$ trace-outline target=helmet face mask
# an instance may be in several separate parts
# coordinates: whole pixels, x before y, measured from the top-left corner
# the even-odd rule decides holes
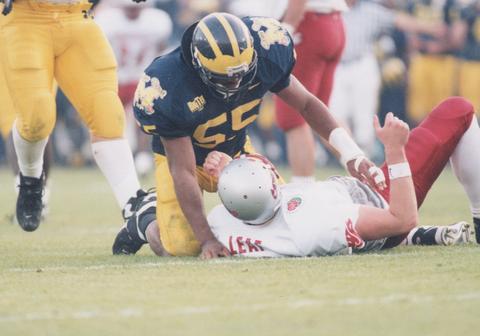
[[[257,65],[257,55],[253,45],[253,39],[245,24],[239,19],[231,14],[221,13],[214,13],[207,16],[200,21],[193,32],[191,47],[192,62],[201,79],[208,88],[212,91],[214,95],[221,99],[228,100],[234,96],[238,98],[246,91],[256,75]]]
[[[271,166],[257,159],[250,157],[243,157],[233,160],[227,165],[220,175],[218,183],[218,194],[224,205],[233,216],[241,220],[246,224],[253,225],[261,225],[266,223],[274,217],[280,207],[281,202],[280,191],[278,187],[277,178],[273,171]]]

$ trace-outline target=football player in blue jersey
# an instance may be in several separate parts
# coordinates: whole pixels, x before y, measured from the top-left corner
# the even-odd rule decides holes
[[[184,33],[180,47],[165,56],[156,58],[146,70],[138,85],[134,101],[135,116],[143,130],[153,136],[152,145],[155,153],[157,198],[157,217],[162,244],[169,254],[177,256],[201,255],[204,259],[230,255],[228,250],[215,238],[208,225],[203,204],[202,191],[216,192],[217,180],[203,170],[202,165],[209,152],[216,150],[235,157],[241,154],[254,152],[245,130],[257,117],[263,96],[270,90],[298,111],[315,131],[329,142],[350,174],[381,190],[386,186],[383,174],[364,154],[344,129],[340,127],[323,103],[304,88],[291,72],[295,62],[295,52],[291,37],[277,20],[261,17],[247,17],[240,19],[227,13],[212,13],[190,27]],[[134,253],[139,249],[144,238],[124,227],[116,237],[113,247],[113,254]]]

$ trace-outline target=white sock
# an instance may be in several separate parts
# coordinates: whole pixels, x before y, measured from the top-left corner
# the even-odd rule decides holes
[[[34,142],[29,142],[22,138],[17,129],[16,124],[12,128],[12,133],[13,141],[18,160],[19,169],[23,176],[38,178],[41,176],[43,168],[43,161],[44,151],[48,141],[48,137],[44,139]]]
[[[480,129],[475,115],[469,128],[463,135],[450,159],[455,175],[462,185],[468,197],[473,217],[480,218],[480,176],[479,172],[480,168]]]
[[[315,182],[315,176],[292,176],[290,180],[291,183],[311,183]]]
[[[133,158],[130,148],[126,139],[109,140],[92,143],[92,152],[95,160],[100,169],[108,181],[113,191],[119,205],[122,209],[130,198],[136,195],[136,191],[141,188],[140,186],[135,169]]]

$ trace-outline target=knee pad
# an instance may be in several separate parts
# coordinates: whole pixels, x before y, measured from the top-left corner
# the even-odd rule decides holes
[[[88,126],[94,135],[104,138],[118,138],[123,137],[125,128],[125,113],[122,104],[115,91],[106,90],[97,93],[94,98],[91,107],[91,111],[87,111],[87,119]],[[90,117],[88,117],[88,113],[92,113]]]
[[[25,97],[23,103],[20,103],[18,107],[18,116],[16,126],[22,138],[30,142],[35,142],[47,138],[53,130],[55,124],[56,110],[55,100],[49,91],[32,95],[32,98]]]

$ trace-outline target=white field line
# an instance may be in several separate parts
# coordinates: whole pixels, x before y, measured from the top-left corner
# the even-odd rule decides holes
[[[85,266],[53,266],[30,268],[8,268],[4,271],[11,272],[17,272],[24,273],[42,271],[62,271],[91,270],[119,269],[134,268],[160,268],[163,266],[173,266],[200,265],[203,263],[207,265],[245,263],[253,263],[263,261],[267,259],[255,258],[227,258],[204,261],[200,260],[183,260],[171,258],[167,261],[159,262],[152,262],[132,264],[127,263],[123,264],[108,264]],[[315,260],[311,258],[292,258],[288,260],[309,261]],[[267,260],[273,261],[287,260],[284,258],[273,258]]]
[[[165,308],[150,310],[146,310],[136,307],[125,307],[121,309],[111,311],[107,310],[84,310],[68,312],[32,312],[0,316],[0,323],[10,323],[34,321],[77,320],[81,320],[121,318],[129,317],[146,318],[172,316],[191,316],[205,314],[232,312],[241,313],[250,312],[269,311],[278,307],[278,303],[264,303],[264,304],[220,306],[187,306],[180,308]],[[404,294],[394,294],[385,296],[334,300],[299,300],[290,302],[282,306],[282,309],[294,311],[297,310],[322,307],[343,306],[364,306],[373,305],[378,306],[393,305],[399,303],[423,304],[427,303],[429,304],[437,302],[451,302],[480,301],[480,292],[467,292],[453,295],[442,295],[428,296]]]
[[[89,270],[122,269],[130,268],[134,269],[151,268],[155,268],[165,266],[183,266],[194,265],[198,266],[202,264],[210,265],[235,264],[263,262],[267,261],[270,262],[292,261],[297,262],[314,262],[317,260],[328,258],[348,258],[353,256],[334,256],[330,257],[306,257],[284,258],[245,258],[239,257],[227,258],[223,258],[204,261],[200,260],[184,260],[172,258],[166,259],[159,259],[159,262],[113,264],[109,264],[77,266],[48,266],[44,267],[40,266],[33,268],[21,268],[17,267],[4,269],[5,272],[10,272],[25,273],[41,271],[66,271]],[[407,253],[395,254],[368,254],[364,257],[397,258],[409,257],[419,255],[419,252],[405,252]],[[355,257],[363,257],[359,255],[354,256]]]

